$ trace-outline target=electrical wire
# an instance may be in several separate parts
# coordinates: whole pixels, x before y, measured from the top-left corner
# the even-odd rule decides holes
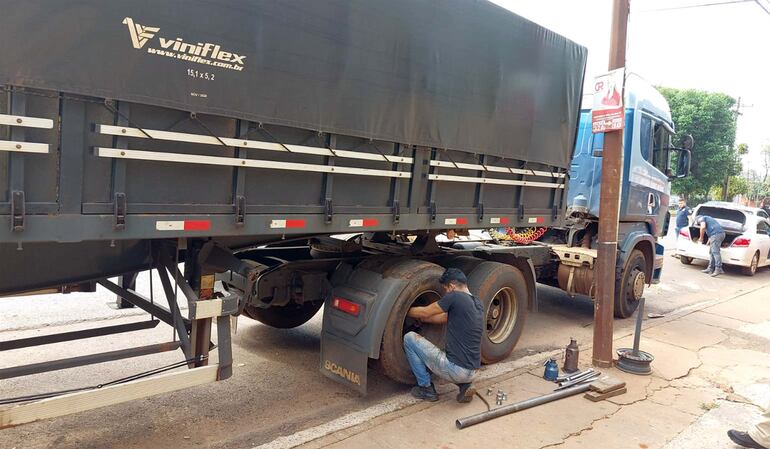
[[[140,379],[164,372],[174,369],[186,366],[191,363],[195,363],[206,359],[202,356],[198,356],[171,364],[135,374],[104,383],[90,386],[31,395],[0,399],[0,405],[6,405],[32,401],[56,397],[72,393],[100,389],[104,387],[116,385]]]

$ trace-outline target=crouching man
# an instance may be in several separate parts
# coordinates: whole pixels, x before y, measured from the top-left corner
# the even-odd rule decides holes
[[[469,293],[466,276],[457,268],[448,268],[439,280],[445,291],[441,300],[424,307],[411,307],[407,315],[424,323],[440,324],[447,323],[446,353],[415,332],[408,332],[404,337],[404,347],[407,358],[418,385],[411,390],[412,395],[420,399],[431,401],[438,401],[438,395],[432,382],[430,372],[437,376],[457,384],[459,391],[456,401],[465,403],[471,401],[476,391],[470,386],[481,364],[481,342],[483,326],[483,307],[480,301]]]

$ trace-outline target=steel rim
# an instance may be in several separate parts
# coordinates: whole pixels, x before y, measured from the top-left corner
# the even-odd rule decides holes
[[[518,313],[518,304],[516,300],[515,294],[512,289],[508,287],[504,287],[495,294],[491,302],[486,316],[487,336],[492,343],[498,344],[504,342],[511,333],[515,325]]]
[[[632,285],[632,290],[633,298],[638,301],[642,298],[644,290],[644,284],[646,278],[644,272],[637,269],[632,273],[633,278]]]

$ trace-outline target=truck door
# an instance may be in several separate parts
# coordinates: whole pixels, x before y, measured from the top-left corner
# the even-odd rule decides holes
[[[621,221],[643,221],[649,223],[653,235],[659,235],[662,229],[669,203],[670,186],[667,173],[670,169],[670,141],[672,133],[671,127],[667,123],[653,115],[641,110],[633,122],[636,129],[635,135],[630,141],[630,148],[627,148],[626,172],[629,179],[623,194],[623,204],[621,212]]]

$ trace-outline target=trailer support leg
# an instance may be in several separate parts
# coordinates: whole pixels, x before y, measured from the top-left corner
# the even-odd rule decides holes
[[[133,272],[131,273],[127,273],[123,275],[118,278],[118,286],[125,289],[136,290],[136,282],[139,272]],[[135,307],[134,305],[119,295],[116,295],[116,300],[115,304],[118,309],[131,308]]]
[[[188,301],[204,301],[213,298],[215,277],[213,272],[205,271],[198,260],[200,250],[203,245],[202,241],[193,240],[188,242],[188,245],[184,277],[194,293],[194,298],[188,297]],[[195,367],[203,366],[208,364],[208,355],[210,347],[212,318],[193,319],[190,337],[192,348],[192,355],[196,360]]]

